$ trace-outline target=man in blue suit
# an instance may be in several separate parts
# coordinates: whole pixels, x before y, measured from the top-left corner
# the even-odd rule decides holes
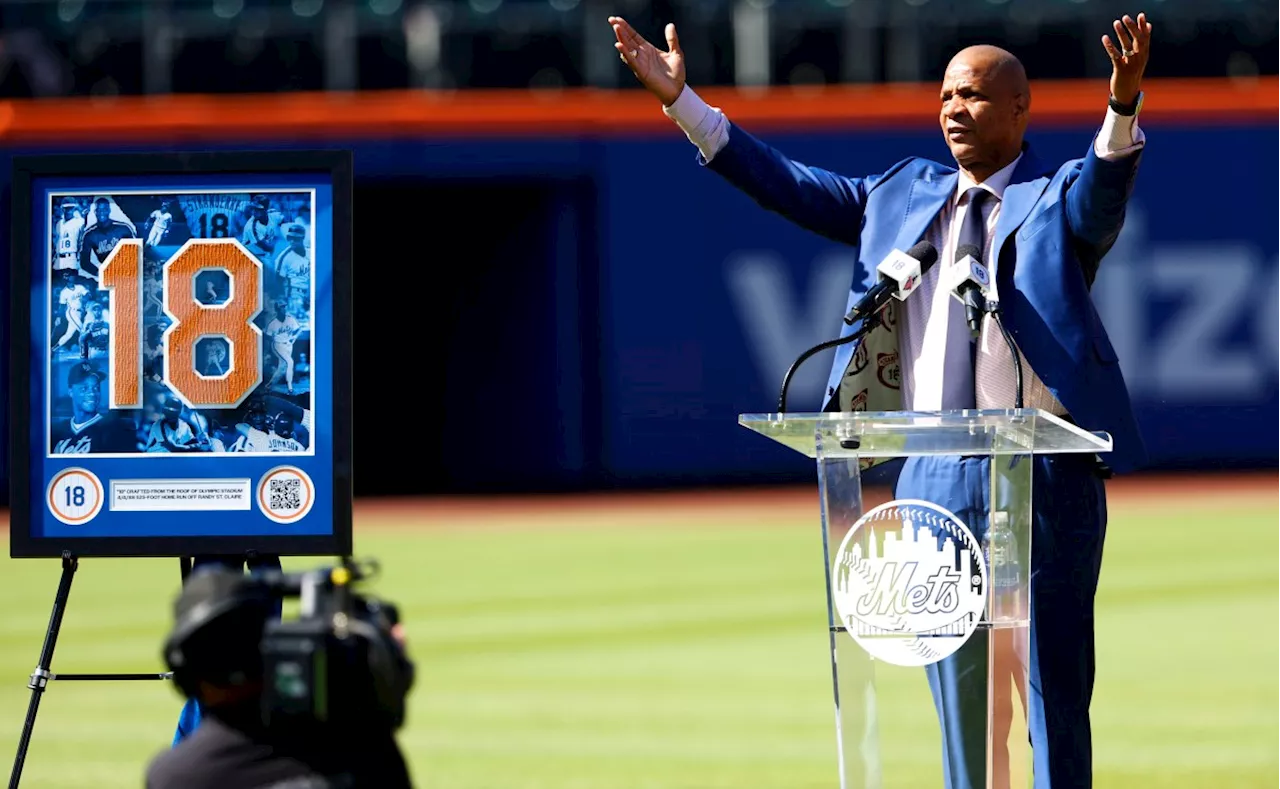
[[[897,362],[900,390],[878,385],[855,360],[858,344],[842,345],[832,367],[823,410],[932,410],[1012,408],[1016,399],[1014,354],[989,315],[972,341],[962,308],[942,279],[960,247],[976,247],[993,274],[989,300],[997,303],[1024,372],[1024,407],[1045,409],[1090,430],[1107,430],[1115,440],[1110,466],[1124,472],[1144,463],[1145,454],[1116,355],[1089,295],[1099,264],[1119,234],[1146,138],[1136,124],[1152,30],[1144,14],[1114,21],[1115,39],[1101,37],[1113,69],[1102,125],[1083,157],[1055,167],[1040,161],[1024,139],[1032,97],[1023,67],[1013,55],[990,45],[965,48],[954,57],[943,76],[939,122],[956,166],[912,157],[875,176],[849,177],[793,161],[730,121],[686,85],[683,55],[673,24],[666,27],[667,51],[657,50],[620,17],[610,17],[619,56],[698,149],[695,159],[768,209],[816,233],[856,248],[863,269],[870,272],[891,252],[928,239],[941,254],[909,300],[890,304],[886,323],[861,343],[886,343]],[[1094,676],[1093,611],[1107,517],[1103,479],[1110,474],[1096,458],[1080,455],[1037,456],[1034,466],[1028,715],[1037,787],[1091,787],[1090,700]],[[951,789],[985,788],[986,688],[969,677],[986,675],[986,644],[975,642],[927,669],[942,729],[944,779]],[[895,496],[929,500],[959,515],[983,537],[992,470],[988,458],[909,458],[898,479]],[[870,283],[853,282],[848,304],[851,309]]]

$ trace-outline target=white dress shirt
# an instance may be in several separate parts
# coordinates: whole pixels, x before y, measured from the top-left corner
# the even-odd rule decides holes
[[[988,301],[999,300],[995,282],[995,260],[991,253],[1003,194],[1022,155],[978,185],[961,171],[955,193],[927,230],[926,237],[939,251],[939,262],[923,277],[918,293],[903,303],[906,318],[901,321],[900,345],[903,409],[929,411],[976,407],[1012,408],[1013,396],[1006,392],[978,391],[975,396],[975,375],[963,305],[937,284],[945,264],[953,265],[957,240],[968,206],[967,190],[976,185],[990,191],[995,197],[984,202],[987,239],[983,255],[991,274]],[[728,143],[729,123],[721,109],[707,105],[687,84],[674,103],[662,109],[682,130],[708,163]],[[1138,150],[1146,140],[1135,116],[1122,116],[1108,108],[1093,150],[1102,159],[1115,160]],[[1024,406],[1064,414],[1065,410],[1022,357],[1024,384]],[[1010,364],[1009,349],[990,316],[986,316],[979,342],[979,364]]]
[[[982,261],[992,261],[991,251],[1001,199],[1021,155],[979,185],[962,171],[955,192],[926,231],[926,238],[939,252],[938,263],[922,276],[919,291],[903,303],[899,353],[902,360],[902,393],[904,408],[920,411],[934,411],[974,407],[974,378],[964,306],[952,296],[946,287],[937,287],[945,269],[953,267],[960,230],[970,207],[969,189],[978,185],[996,197],[985,201],[984,212],[986,245],[982,252]]]

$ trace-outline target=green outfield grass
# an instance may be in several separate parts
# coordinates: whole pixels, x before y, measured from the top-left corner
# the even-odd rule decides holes
[[[388,516],[359,521],[358,554],[380,558],[385,573],[375,590],[401,604],[420,671],[409,725],[400,738],[419,786],[465,789],[766,788],[833,787],[835,764],[818,535],[808,510],[760,507],[714,518],[711,510],[593,510],[559,526],[543,512],[531,528],[517,511],[479,521],[463,515],[428,528],[380,525]],[[1277,784],[1277,516],[1273,483],[1269,497],[1196,499],[1193,494],[1113,503],[1098,610],[1099,664],[1094,711],[1095,785],[1104,789],[1274,788]],[[33,787],[140,787],[146,761],[170,742],[181,702],[169,685],[158,683],[55,683],[44,698],[22,785]],[[77,578],[53,669],[69,671],[159,671],[159,646],[177,583],[176,560],[85,560]],[[29,695],[25,681],[36,660],[59,572],[57,561],[2,561],[0,577],[0,759],[8,772]]]

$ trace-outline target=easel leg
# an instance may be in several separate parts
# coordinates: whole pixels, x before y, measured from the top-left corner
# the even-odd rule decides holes
[[[48,682],[54,650],[67,604],[72,581],[78,566],[78,558],[66,551],[62,555],[62,573],[37,667],[30,677],[29,687],[32,691],[8,789],[17,789],[32,734],[41,697]]]

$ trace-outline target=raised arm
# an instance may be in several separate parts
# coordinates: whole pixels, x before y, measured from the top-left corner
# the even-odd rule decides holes
[[[1079,174],[1067,191],[1067,215],[1073,234],[1086,252],[1086,263],[1094,268],[1115,242],[1123,225],[1127,202],[1131,194],[1142,151],[1145,145],[1145,136],[1137,124],[1137,114],[1140,107],[1141,81],[1149,55],[1151,27],[1143,13],[1135,20],[1127,16],[1113,22],[1119,49],[1104,35],[1102,43],[1112,61],[1111,102],[1102,126],[1081,165]]]
[[[698,148],[697,160],[740,189],[762,207],[816,233],[846,243],[856,243],[868,192],[875,178],[852,178],[795,161],[728,120],[718,108],[708,106],[687,84],[674,104],[663,111],[675,121]]]
[[[620,17],[608,18],[617,38],[614,48],[642,85],[662,102],[664,113],[683,130],[690,141],[698,148],[697,161],[726,179],[763,207],[821,235],[847,243],[856,243],[866,198],[874,179],[847,177],[796,162],[730,122],[719,109],[708,105],[685,81],[684,57],[674,24],[666,25],[667,52],[659,50]]]

